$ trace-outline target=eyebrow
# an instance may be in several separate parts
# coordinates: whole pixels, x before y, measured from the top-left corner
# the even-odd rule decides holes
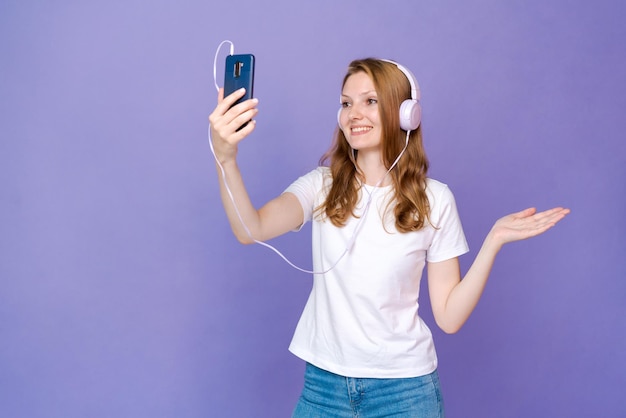
[[[377,95],[376,90],[371,90],[359,94],[358,96],[367,96],[372,94]],[[343,93],[342,92],[341,97],[351,98],[350,97],[350,96]]]

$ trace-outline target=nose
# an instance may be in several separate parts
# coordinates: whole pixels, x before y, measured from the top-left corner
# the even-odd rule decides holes
[[[353,120],[360,119],[362,116],[362,114],[359,108],[358,109],[358,105],[353,104],[349,109],[348,114],[348,118],[349,120]]]

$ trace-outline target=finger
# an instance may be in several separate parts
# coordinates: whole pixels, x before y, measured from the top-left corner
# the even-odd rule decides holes
[[[251,121],[258,113],[258,108],[254,108],[243,112],[233,119],[229,124],[230,127],[236,131],[239,128],[246,123]]]
[[[239,128],[253,119],[258,113],[258,109],[254,108],[237,115],[233,112],[227,112],[227,114],[221,117],[215,117],[211,114],[210,121],[212,117],[216,122],[210,126],[216,131],[217,135],[225,141],[230,143],[235,144],[242,140],[245,136],[240,135],[241,132],[249,132]]]
[[[256,120],[249,120],[246,126],[241,129],[238,133],[242,135],[244,137],[248,136],[255,128],[256,126]]]
[[[235,131],[231,136],[231,140],[232,139],[234,143],[238,143],[244,139],[246,137],[255,129],[256,125],[256,121],[254,120],[249,120],[245,127],[241,128],[239,131]],[[236,129],[242,125],[238,125]]]
[[[258,99],[252,98],[237,104],[231,107],[228,111],[235,115],[233,118],[237,115],[240,115],[255,109],[258,104]]]
[[[505,218],[516,219],[523,219],[533,215],[536,211],[536,208],[532,207],[525,209],[518,212],[512,213],[506,216]]]
[[[209,117],[209,121],[211,125],[215,125],[219,119],[223,116],[230,107],[230,105],[224,105],[224,88],[222,87],[218,89],[218,103]]]
[[[532,207],[525,209],[517,213],[518,217],[524,218],[527,217],[531,216],[535,214],[537,210],[535,207]]]
[[[552,212],[549,218],[553,225],[560,221],[571,212],[570,211],[569,209],[561,209],[556,211]]]
[[[571,210],[559,207],[556,207],[536,214],[535,217],[540,220],[555,219],[559,220],[566,216]]]
[[[232,106],[231,101],[238,100],[239,93],[235,92],[238,94],[233,93],[222,100],[214,110],[209,119],[212,124],[223,126],[228,125],[237,120],[238,116],[245,115],[246,119],[238,124],[237,128],[246,121],[251,119],[256,114],[255,107],[258,103],[258,99],[254,98],[245,101],[236,105]],[[243,94],[245,91],[241,90]],[[252,114],[248,113],[252,111]]]
[[[215,116],[221,116],[227,113],[227,112],[234,104],[239,99],[244,96],[245,92],[244,88],[237,90],[225,97],[223,97],[224,92],[222,87],[218,95],[218,104],[214,110]]]
[[[223,97],[224,92],[222,87],[222,101],[219,103],[228,107],[229,108],[238,100],[244,96],[246,91],[245,88],[241,88],[237,90],[236,90],[227,96]]]
[[[551,214],[563,211],[568,209],[561,208],[563,207],[555,207],[541,212],[538,214]]]
[[[542,233],[553,227],[569,213],[569,209],[555,208],[550,210],[542,212],[539,217],[535,220],[534,230],[538,233]]]

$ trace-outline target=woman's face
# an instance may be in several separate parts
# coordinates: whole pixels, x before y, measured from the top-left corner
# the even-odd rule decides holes
[[[372,150],[379,151],[381,146],[382,128],[379,114],[377,93],[372,80],[365,72],[358,72],[348,77],[343,87],[341,98],[342,107],[339,116],[339,120],[340,126],[350,146],[354,149],[362,152]]]

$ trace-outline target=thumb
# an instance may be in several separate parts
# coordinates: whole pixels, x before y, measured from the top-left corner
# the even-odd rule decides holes
[[[535,207],[531,207],[529,208],[528,208],[513,214],[515,218],[523,218],[531,216],[537,212],[537,210]]]

